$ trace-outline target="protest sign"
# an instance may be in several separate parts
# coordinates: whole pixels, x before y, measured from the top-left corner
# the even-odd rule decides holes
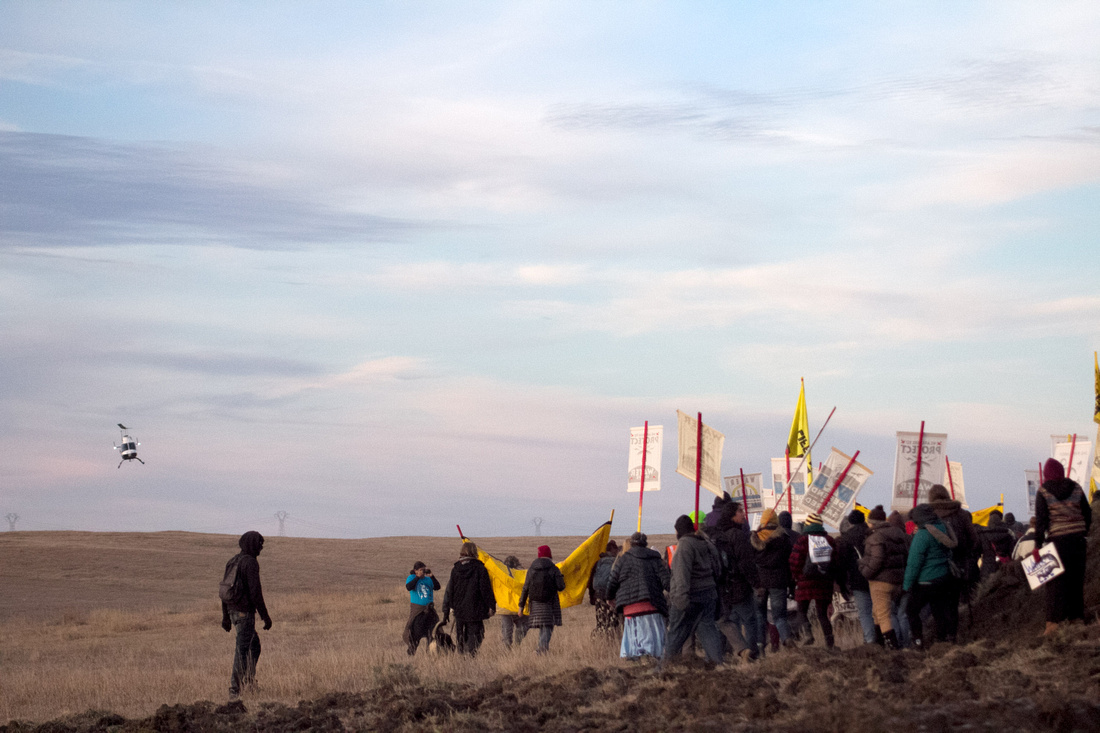
[[[802,500],[802,509],[806,512],[818,512],[827,524],[838,528],[842,520],[851,509],[860,490],[873,472],[834,447],[821,469],[807,488]]]
[[[724,435],[704,423],[702,433],[702,443],[703,447],[700,476],[700,485],[718,496],[722,496],[721,460],[724,443]],[[676,472],[692,480],[696,481],[698,420],[678,410],[678,459]]]
[[[762,513],[765,508],[771,508],[764,506],[762,489],[763,483],[763,473],[740,473],[733,476],[724,477],[725,492],[729,494],[735,501],[743,502],[747,514],[754,513]],[[742,491],[742,475],[744,479],[744,491]]]
[[[1087,486],[1087,481],[1091,468],[1089,460],[1091,452],[1092,444],[1087,438],[1061,435],[1063,436],[1052,436],[1052,457],[1059,461],[1066,470],[1067,477],[1083,486]],[[1071,452],[1073,465],[1069,466]]]
[[[944,484],[946,467],[945,463],[947,434],[908,432],[898,431],[897,436],[897,449],[894,470],[891,508],[903,512],[909,511],[918,503],[928,502],[928,492],[933,484]],[[914,500],[914,486],[919,467],[919,483],[916,500]]]
[[[1055,546],[1051,544],[1045,544],[1039,550],[1040,561],[1036,563],[1031,554],[1026,555],[1021,562],[1022,568],[1028,581],[1031,590],[1035,590],[1052,579],[1066,572]]]
[[[945,470],[944,485],[948,490],[953,500],[960,502],[963,509],[968,509],[968,505],[965,498],[965,491],[962,467],[960,462],[948,462]]]
[[[791,511],[793,522],[802,522],[807,514],[802,509],[801,503],[806,490],[806,464],[799,468],[800,459],[790,459],[791,478],[789,495],[781,496],[787,481],[787,458],[771,458],[772,478],[772,490],[773,496],[769,502],[769,506],[774,506],[777,500],[776,512]]]
[[[1036,496],[1040,485],[1040,473],[1038,469],[1024,471],[1025,479],[1025,486],[1029,516],[1035,516],[1035,511]]]
[[[648,430],[648,442],[645,453],[645,473],[644,492],[661,490],[661,461],[663,445],[663,426],[649,425]],[[628,462],[628,482],[627,491],[634,493],[641,491],[641,483],[643,455],[643,437],[647,429],[643,427],[636,427],[630,429],[630,444]]]

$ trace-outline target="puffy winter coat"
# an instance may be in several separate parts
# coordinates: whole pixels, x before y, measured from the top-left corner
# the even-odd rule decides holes
[[[908,553],[908,540],[904,530],[897,527],[884,520],[871,520],[872,531],[864,546],[865,550],[863,558],[859,562],[859,570],[863,577],[870,581],[882,582],[900,586],[904,579]]]
[[[670,573],[667,565],[657,551],[644,547],[632,546],[615,561],[608,584],[608,598],[614,600],[617,608],[645,601],[652,603],[662,615],[668,616],[669,611],[665,594],[670,585]]]

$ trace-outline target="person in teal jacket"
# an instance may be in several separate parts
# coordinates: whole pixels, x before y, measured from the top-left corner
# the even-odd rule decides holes
[[[910,595],[906,612],[909,619],[914,648],[922,651],[927,645],[922,636],[921,612],[926,605],[930,606],[935,623],[937,640],[944,640],[947,636],[951,618],[949,605],[954,597],[951,592],[952,575],[950,565],[952,550],[958,543],[951,529],[944,525],[930,504],[920,504],[911,511],[910,518],[918,527],[909,550],[902,590]]]

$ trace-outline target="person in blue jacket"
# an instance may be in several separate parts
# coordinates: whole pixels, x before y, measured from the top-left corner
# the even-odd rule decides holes
[[[410,614],[402,636],[407,645],[407,652],[410,656],[415,654],[421,639],[429,638],[435,625],[439,619],[434,606],[434,591],[441,589],[440,583],[422,561],[416,561],[406,580],[406,588],[410,594]]]

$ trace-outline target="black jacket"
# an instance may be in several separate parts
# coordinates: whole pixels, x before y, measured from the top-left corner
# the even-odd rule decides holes
[[[669,610],[665,594],[670,588],[670,572],[659,552],[648,548],[632,546],[618,558],[612,569],[608,585],[608,598],[614,600],[618,609],[631,604],[648,601],[654,605],[662,615],[668,616]]]
[[[756,552],[756,563],[759,579],[759,587],[768,589],[775,588],[782,588],[793,589],[793,584],[789,564],[789,558],[793,547],[793,543],[788,533],[780,528],[772,531],[765,542],[759,541],[759,533],[754,533],[751,537],[752,544]]]
[[[724,604],[733,605],[739,604],[753,597],[753,589],[759,585],[759,580],[755,552],[750,543],[750,538],[745,526],[728,522],[720,522],[714,536],[715,545],[724,556],[724,576],[718,592]]]
[[[837,544],[840,563],[839,569],[844,578],[844,585],[851,591],[869,592],[868,580],[859,571],[859,561],[866,553],[865,543],[871,534],[871,529],[866,523],[854,524],[842,533]]]
[[[230,611],[248,614],[257,613],[265,623],[271,620],[264,601],[261,584],[257,556],[262,549],[264,540],[260,532],[250,531],[243,534],[239,540],[241,551],[227,562],[226,571],[234,563],[238,563],[238,571],[247,591],[236,601],[222,603],[223,617]]]
[[[467,622],[483,620],[490,617],[495,611],[496,603],[488,572],[483,563],[475,558],[462,558],[454,564],[444,596],[442,610],[445,616],[453,609],[456,620]]]

